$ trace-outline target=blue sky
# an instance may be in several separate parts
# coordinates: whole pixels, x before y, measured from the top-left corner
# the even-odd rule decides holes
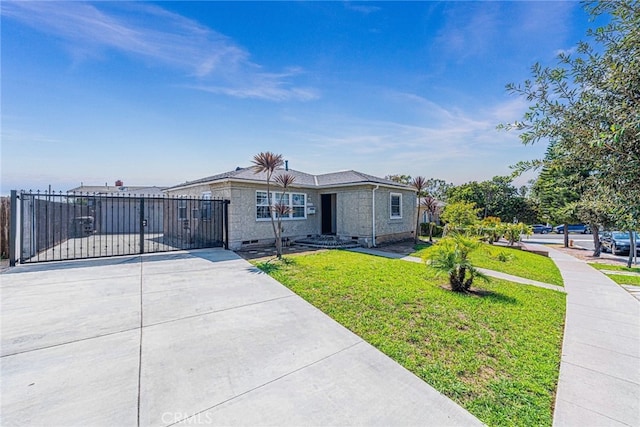
[[[532,63],[554,64],[557,52],[571,50],[593,24],[577,2],[203,2],[1,2],[2,195],[13,189],[67,189],[80,185],[102,185],[120,179],[130,185],[171,185],[249,165],[253,155],[263,150],[282,153],[292,168],[315,174],[350,169],[380,176],[398,173],[440,178],[457,184],[507,174],[512,163],[541,156],[545,146],[523,147],[516,134],[496,131],[496,124],[520,119],[527,106],[526,100],[505,93],[504,84],[526,80]]]

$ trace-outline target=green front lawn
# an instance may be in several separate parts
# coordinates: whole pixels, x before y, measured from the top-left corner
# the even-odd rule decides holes
[[[615,265],[600,263],[589,263],[590,266],[599,270],[603,270],[622,271],[640,273],[640,267],[633,267],[629,268],[625,266],[619,265]]]
[[[559,370],[565,308],[565,295],[559,292],[492,279],[490,283],[478,282],[475,286],[483,288],[484,294],[457,294],[442,288],[444,281],[425,265],[335,250],[311,255],[289,257],[286,262],[257,265],[308,301],[382,351],[434,387],[460,404],[488,425],[551,426],[553,405]]]
[[[640,267],[633,267],[629,268],[625,266],[614,265],[601,263],[589,263],[589,265],[599,270],[620,271],[635,273],[639,273],[639,275],[630,275],[616,274],[604,273],[610,278],[614,281],[619,284],[629,285],[640,286]]]
[[[607,276],[619,284],[629,285],[640,286],[640,276],[620,275],[608,274]]]
[[[489,269],[513,275],[554,285],[563,286],[563,281],[559,270],[553,261],[547,257],[518,249],[508,247],[483,244],[481,248],[471,254],[470,258],[474,265],[478,267]],[[421,247],[410,255],[423,258],[428,253],[430,246]]]

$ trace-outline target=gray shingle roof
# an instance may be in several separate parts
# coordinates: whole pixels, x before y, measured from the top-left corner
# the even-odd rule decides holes
[[[274,177],[286,173],[295,177],[294,186],[316,187],[317,188],[370,183],[375,184],[381,184],[406,189],[411,189],[411,187],[382,178],[377,177],[352,170],[316,175],[309,174],[291,169],[279,169],[274,172]],[[198,184],[211,183],[228,179],[239,180],[245,180],[253,182],[262,182],[266,181],[266,173],[255,173],[251,167],[246,168],[238,168],[235,170],[183,183],[169,188],[173,189]]]

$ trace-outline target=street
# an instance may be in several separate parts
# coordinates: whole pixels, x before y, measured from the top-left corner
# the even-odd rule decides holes
[[[525,243],[554,244],[563,244],[564,240],[563,234],[550,233],[546,234],[533,234],[529,236],[522,235],[522,241]],[[593,234],[569,234],[569,240],[573,240],[573,245],[575,246],[593,251],[594,247],[593,238]],[[609,258],[624,261],[628,260],[628,255],[612,255],[612,254],[601,252],[601,258]]]

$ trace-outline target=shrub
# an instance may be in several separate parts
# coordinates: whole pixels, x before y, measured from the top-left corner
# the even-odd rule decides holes
[[[511,260],[512,258],[513,260],[513,255],[510,254],[504,251],[500,251],[493,257],[497,260],[501,262],[506,262]]]
[[[447,274],[451,290],[457,292],[468,292],[472,285],[475,276],[486,280],[486,276],[479,272],[472,264],[469,259],[469,254],[480,246],[480,242],[476,238],[472,238],[457,234],[452,236],[442,238],[428,253],[426,259],[427,264],[438,272],[438,274]]]
[[[480,223],[477,229],[477,235],[490,244],[500,240],[503,235],[505,231],[505,224],[502,223],[500,218],[490,216],[483,219]]]
[[[508,240],[511,245],[521,240],[521,234],[531,235],[532,233],[531,227],[525,224],[521,223],[517,223],[515,224],[506,224],[504,234],[504,238]]]
[[[443,232],[443,227],[433,222],[429,223],[420,223],[421,231],[421,235],[424,236],[428,236],[429,234],[429,227],[432,226],[432,237],[441,237]]]

